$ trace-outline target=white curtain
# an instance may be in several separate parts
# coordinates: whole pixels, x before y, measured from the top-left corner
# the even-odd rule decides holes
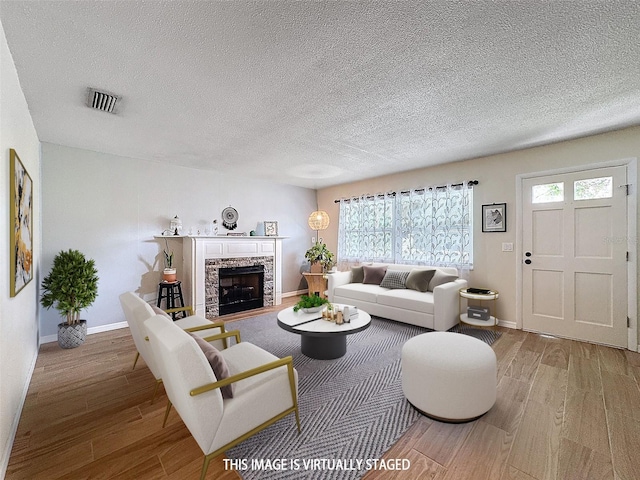
[[[417,189],[401,192],[367,196],[340,200],[338,256],[339,267],[360,262],[373,261],[440,266],[454,266],[463,272],[473,267],[472,185],[462,184]]]
[[[395,203],[393,194],[379,194],[347,199],[341,199],[340,204],[339,233],[338,244],[338,267],[365,261],[386,262],[392,262],[394,257],[393,250],[393,224]]]

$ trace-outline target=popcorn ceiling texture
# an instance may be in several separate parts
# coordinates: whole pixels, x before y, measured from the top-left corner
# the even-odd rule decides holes
[[[533,146],[640,124],[640,1],[393,1],[313,2],[236,0],[231,2],[174,1],[170,2],[49,2],[1,1],[0,17],[39,138],[45,142],[300,185],[316,188],[405,170]],[[122,95],[118,116],[90,110],[83,103],[89,85]]]

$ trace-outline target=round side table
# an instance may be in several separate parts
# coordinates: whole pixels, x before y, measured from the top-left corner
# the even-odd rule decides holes
[[[459,304],[460,322],[477,327],[484,327],[488,326],[493,327],[498,324],[498,320],[495,315],[496,309],[495,310],[496,301],[499,297],[499,293],[496,291],[490,291],[486,294],[482,293],[469,293],[466,288],[459,290]],[[462,313],[462,306],[461,308],[462,298],[474,300],[481,302],[486,301],[493,301],[493,311],[494,315],[490,315],[489,320],[482,320],[470,318],[466,313]]]

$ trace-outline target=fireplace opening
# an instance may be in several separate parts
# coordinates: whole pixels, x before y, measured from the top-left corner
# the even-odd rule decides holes
[[[264,265],[255,265],[254,266],[223,268],[219,268],[219,315],[223,315],[243,311],[264,307]]]

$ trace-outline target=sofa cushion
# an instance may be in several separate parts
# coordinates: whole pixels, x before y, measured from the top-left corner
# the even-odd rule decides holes
[[[452,282],[459,277],[456,275],[445,273],[437,269],[434,275],[429,284],[429,291],[433,291],[435,287],[436,287],[445,283]]]
[[[429,285],[435,273],[436,269],[412,269],[407,278],[406,283],[406,288],[411,289],[422,292],[427,292],[429,289]]]
[[[363,266],[354,266],[356,267],[351,267],[351,283],[363,283],[364,275],[364,273]]]
[[[377,285],[357,283],[351,283],[334,288],[334,296],[349,299],[353,299],[367,302],[376,303],[378,294],[389,291]]]
[[[387,266],[369,266],[366,265],[362,267],[364,271],[364,275],[363,284],[369,284],[380,285],[385,275],[387,270]]]
[[[410,272],[395,270],[387,270],[383,279],[379,285],[384,288],[395,289],[402,289],[406,288],[405,284],[408,276]]]
[[[384,305],[406,310],[411,310],[424,313],[433,314],[434,310],[433,292],[420,292],[410,289],[397,289],[393,290],[388,290],[377,295],[377,304]]]
[[[217,380],[222,380],[230,376],[230,372],[226,362],[220,351],[202,338],[193,334],[188,332],[200,347],[212,368]],[[233,398],[234,383],[220,388],[221,393],[223,398]]]

